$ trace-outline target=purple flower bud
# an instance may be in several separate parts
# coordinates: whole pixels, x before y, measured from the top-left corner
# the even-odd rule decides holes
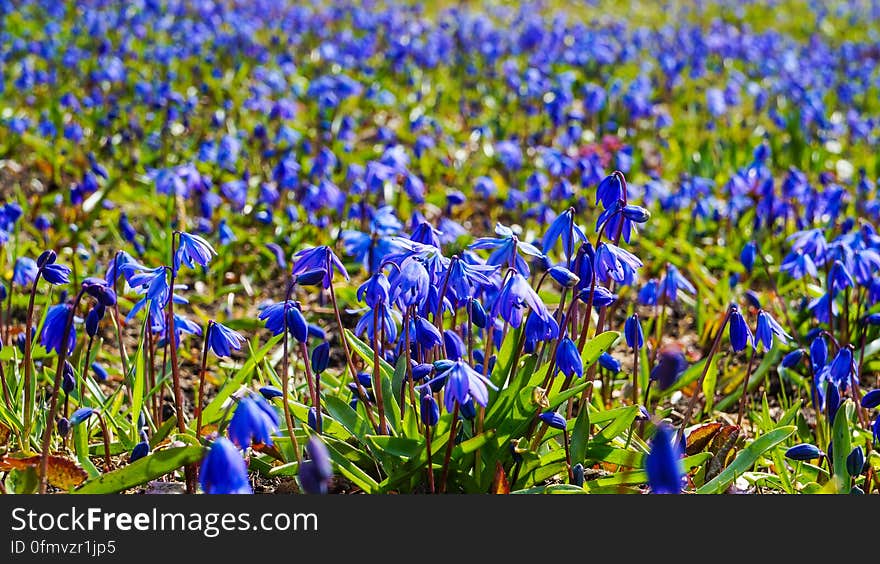
[[[538,417],[547,425],[552,428],[562,430],[566,430],[566,421],[564,417],[558,413],[550,411],[539,414],[541,415]]]
[[[81,423],[89,418],[95,411],[94,409],[87,407],[81,407],[72,414],[70,418],[70,423],[75,426]]]
[[[46,250],[40,254],[36,262],[38,267],[41,268],[47,265],[54,264],[57,258],[57,255],[54,250]]]
[[[627,205],[622,208],[622,215],[631,221],[638,223],[646,223],[650,217],[650,212],[646,209],[640,206],[634,205]]]
[[[434,397],[429,393],[423,393],[421,396],[421,419],[423,423],[428,426],[433,426],[437,424],[440,415],[439,406]]]
[[[789,353],[784,356],[781,362],[781,365],[786,368],[791,369],[795,367],[799,363],[803,357],[805,353],[804,349],[797,349]]]
[[[58,420],[57,425],[57,429],[59,436],[63,438],[66,437],[69,432],[71,427],[70,422],[67,418],[62,417]]]
[[[328,342],[323,342],[313,349],[311,354],[312,368],[314,372],[319,374],[324,372],[327,368],[329,364],[330,347]]]
[[[800,444],[788,449],[785,454],[785,457],[797,461],[807,461],[824,456],[824,453],[816,446],[809,444]]]
[[[864,395],[861,400],[861,405],[863,408],[870,409],[880,406],[880,389],[876,389],[869,392]]]
[[[629,348],[642,348],[644,344],[644,334],[637,314],[635,314],[626,319],[624,330],[625,339]]]
[[[847,471],[851,477],[859,476],[863,471],[865,463],[865,458],[863,449],[859,446],[856,446],[847,457],[846,462]]]

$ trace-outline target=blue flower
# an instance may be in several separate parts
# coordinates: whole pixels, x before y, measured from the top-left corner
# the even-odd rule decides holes
[[[489,380],[472,368],[463,360],[459,359],[451,363],[448,368],[438,375],[434,380],[444,380],[444,405],[448,412],[453,411],[456,401],[460,405],[466,403],[468,399],[473,398],[476,403],[484,407],[488,404],[488,391],[487,386],[497,389]]]
[[[752,344],[753,339],[751,331],[747,323],[737,307],[730,312],[729,327],[729,332],[730,342],[734,352],[742,351],[747,345]]]
[[[692,295],[696,293],[696,289],[678,270],[673,264],[667,264],[667,268],[666,275],[661,282],[659,289],[660,294],[666,296],[668,303],[673,304],[677,302],[677,298],[678,290],[680,289]]]
[[[789,273],[794,279],[799,279],[807,275],[816,278],[818,274],[815,264],[809,255],[802,252],[792,252],[783,259],[780,267],[780,271]]]
[[[571,378],[575,376],[579,378],[583,376],[583,363],[577,347],[573,341],[566,336],[560,343],[556,362],[559,369],[567,378]]]
[[[327,368],[329,364],[330,345],[326,341],[321,343],[312,350],[311,357],[312,368],[316,374],[323,373]]]
[[[788,449],[785,453],[785,457],[797,461],[807,461],[824,456],[824,453],[817,447],[811,444],[799,444]]]
[[[264,386],[258,389],[262,396],[268,400],[271,400],[283,396],[283,392],[275,386]]]
[[[861,400],[861,405],[863,408],[870,409],[880,406],[880,389],[876,389],[869,392],[864,395]]]
[[[323,286],[325,289],[330,287],[332,280],[334,271],[338,272],[348,281],[349,276],[341,261],[339,259],[328,246],[321,246],[299,251],[294,257],[294,265],[291,274],[296,275],[314,270],[320,270],[324,271]]]
[[[831,381],[837,386],[845,390],[850,380],[850,375],[854,373],[853,350],[849,347],[843,347],[838,350],[830,366],[829,377]]]
[[[207,494],[248,494],[253,493],[248,478],[247,470],[244,460],[231,441],[219,436],[212,444],[200,467],[199,477],[202,490]]]
[[[50,283],[54,285],[61,285],[69,283],[71,270],[68,266],[55,263],[50,264],[45,264],[41,269],[42,277]]]
[[[174,266],[175,272],[179,271],[181,264],[185,264],[192,269],[197,264],[201,266],[206,267],[211,260],[217,253],[210,244],[202,237],[184,232],[179,232],[178,245],[174,258]]]
[[[630,348],[642,348],[644,344],[644,335],[637,313],[627,318],[624,328],[624,333],[627,344]]]
[[[252,442],[272,445],[271,435],[278,432],[279,419],[277,414],[261,395],[252,394],[239,400],[228,427],[229,438],[240,448],[248,448]]]
[[[755,337],[756,344],[761,342],[768,351],[772,348],[773,344],[774,335],[778,337],[784,345],[792,338],[772,316],[763,310],[759,310],[758,316]]]
[[[538,258],[544,255],[537,248],[530,244],[519,240],[510,228],[500,224],[496,224],[495,233],[500,236],[496,238],[484,237],[479,239],[470,245],[468,249],[494,249],[487,260],[487,264],[500,267],[505,265],[510,268],[515,268],[522,276],[529,276],[529,266],[519,253]]]
[[[60,355],[64,337],[63,333],[66,327],[67,320],[71,312],[72,306],[65,304],[58,304],[49,308],[40,333],[40,342],[48,352],[53,350]],[[66,345],[68,354],[74,349],[76,341],[76,333],[75,328],[71,326]]]
[[[227,357],[231,356],[232,350],[239,351],[245,340],[239,333],[217,322],[213,322],[209,331],[209,348],[216,355],[220,357]]]
[[[328,489],[329,482],[333,475],[329,452],[324,444],[319,438],[312,436],[305,447],[310,458],[303,462],[299,469],[298,475],[303,491],[308,494],[326,494]]]
[[[595,204],[598,204],[600,200],[606,209],[607,209],[623,198],[623,187],[620,178],[618,174],[611,174],[603,179],[599,184],[597,188]]]
[[[539,418],[543,422],[549,427],[561,430],[566,430],[566,419],[558,413],[551,411],[540,413]]]
[[[270,330],[275,336],[284,333],[285,315],[286,310],[287,324],[288,332],[299,342],[307,342],[309,331],[309,326],[301,312],[294,301],[286,301],[272,304],[263,309],[258,318],[264,322],[266,328]]]
[[[806,352],[802,349],[797,349],[789,353],[784,356],[781,362],[782,366],[790,369],[795,367],[800,362]]]
[[[382,303],[386,303],[390,296],[391,287],[387,278],[383,272],[376,272],[362,284],[357,291],[357,297],[358,301],[364,301],[369,307],[374,308]]]
[[[81,407],[72,414],[70,418],[70,423],[73,425],[77,425],[83,422],[88,419],[91,415],[95,413],[94,409],[87,407]]]
[[[478,291],[494,285],[490,277],[499,267],[491,265],[471,264],[462,259],[451,261],[448,272],[447,295],[452,296],[454,302],[460,304],[469,298],[475,297]]]
[[[393,299],[398,301],[405,308],[422,304],[427,299],[431,283],[430,275],[422,262],[415,258],[411,257],[404,260],[397,275],[393,279],[391,286]]]
[[[146,441],[141,441],[135,445],[130,455],[129,459],[129,463],[132,463],[146,456],[150,453],[150,444]]]
[[[597,249],[595,261],[596,275],[603,283],[613,280],[624,285],[631,285],[635,280],[636,272],[643,264],[635,255],[610,243],[601,243]]]
[[[827,362],[828,349],[827,344],[823,336],[819,335],[811,342],[810,349],[810,358],[813,372],[818,373],[824,368]]]
[[[751,273],[752,271],[757,254],[757,246],[754,241],[749,241],[744,246],[740,254],[740,261],[748,273]]]
[[[639,291],[638,296],[639,303],[643,305],[652,306],[657,304],[660,293],[660,284],[658,280],[652,277]]]
[[[522,322],[524,308],[529,308],[543,320],[547,320],[550,315],[543,301],[520,273],[514,272],[507,280],[497,296],[493,310],[493,317],[500,316],[514,328],[519,328]]]
[[[616,359],[608,352],[603,352],[600,356],[598,360],[600,366],[611,372],[615,374],[621,371],[621,367],[620,362]]]
[[[421,412],[420,410],[422,423],[427,426],[433,426],[438,423],[440,414],[438,404],[433,396],[430,392],[423,390],[420,401]]]
[[[31,285],[37,276],[39,269],[37,262],[28,257],[20,257],[16,262],[13,269],[13,283],[19,286],[24,287]]]
[[[861,446],[856,446],[847,457],[846,462],[847,472],[852,476],[859,476],[864,469],[865,463],[865,459],[864,452]]]
[[[578,225],[574,222],[574,209],[570,208],[557,216],[548,228],[544,235],[542,242],[542,248],[545,253],[549,252],[556,244],[561,237],[564,255],[570,258],[574,252],[575,239],[579,239],[582,243],[587,241],[585,234]]]
[[[571,288],[577,286],[581,279],[575,274],[566,268],[558,265],[552,267],[548,270],[548,274],[561,286],[565,288]]]
[[[658,359],[650,374],[650,379],[658,382],[658,389],[664,390],[672,386],[681,374],[688,366],[687,361],[682,350],[677,345],[671,344],[663,347],[658,354]]]
[[[97,300],[101,306],[107,307],[111,307],[115,305],[117,301],[116,293],[104,279],[96,277],[89,277],[83,280],[81,286],[85,293],[91,296]]]
[[[666,424],[662,424],[657,427],[657,431],[651,441],[650,450],[645,460],[645,467],[651,492],[655,494],[681,494],[684,474],[684,467],[682,461],[682,449],[674,430]]]

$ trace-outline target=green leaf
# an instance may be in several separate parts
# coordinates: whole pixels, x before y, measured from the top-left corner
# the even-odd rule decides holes
[[[832,442],[833,446],[832,459],[833,477],[838,493],[844,493],[849,491],[851,479],[847,467],[846,460],[852,449],[852,435],[850,427],[850,422],[855,411],[855,405],[847,398],[839,408],[835,416],[832,428]]]
[[[584,349],[581,352],[581,357],[583,364],[585,370],[597,362],[600,356],[610,348],[616,342],[620,335],[618,331],[606,331],[594,337],[585,343]]]
[[[80,494],[102,494],[117,493],[147,483],[183,466],[197,462],[203,457],[205,450],[202,446],[184,446],[157,451],[137,461],[88,481],[71,493]]]
[[[131,433],[131,441],[138,442],[139,438],[139,427],[138,420],[142,411],[146,384],[146,375],[145,340],[144,336],[147,329],[147,322],[150,316],[145,316],[139,341],[139,345],[134,360],[134,376],[132,384]],[[125,379],[128,380],[128,374]]]
[[[750,469],[764,453],[780,444],[795,432],[796,426],[785,426],[774,430],[760,437],[747,446],[720,474],[697,490],[697,494],[709,494],[722,492],[739,476]]]
[[[589,437],[590,424],[589,409],[585,407],[581,409],[575,421],[571,436],[571,443],[570,447],[572,463],[576,464],[584,461],[587,444]]]
[[[269,340],[264,347],[255,352],[251,349],[248,359],[233,377],[229,379],[223,387],[219,390],[217,394],[205,408],[202,415],[202,419],[204,424],[212,423],[218,420],[222,413],[222,406],[229,397],[243,385],[246,380],[252,376],[257,366],[269,352],[273,348],[279,343],[283,335],[277,335]]]
[[[334,444],[336,440],[325,440],[329,455],[341,473],[359,487],[366,493],[374,493],[378,490],[379,484],[365,472],[350,460],[343,455]]]

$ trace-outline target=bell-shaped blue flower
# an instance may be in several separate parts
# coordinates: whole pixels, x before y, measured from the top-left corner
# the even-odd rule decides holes
[[[627,318],[624,328],[624,334],[627,345],[631,348],[642,348],[644,345],[644,335],[637,313]]]
[[[253,493],[249,482],[246,465],[241,455],[232,442],[220,436],[213,442],[201,464],[199,475],[199,479],[202,490],[207,494],[249,494]]]
[[[253,394],[241,399],[236,407],[228,427],[229,436],[236,445],[241,448],[248,448],[253,442],[272,445],[272,435],[278,432],[279,419],[278,415],[262,396]]]
[[[181,264],[186,264],[191,270],[197,264],[203,267],[207,266],[213,257],[217,254],[209,242],[200,236],[191,234],[184,232],[179,232],[178,244],[174,259],[174,266],[175,272],[179,271]]]
[[[657,427],[657,431],[651,441],[649,452],[645,459],[645,469],[648,476],[650,491],[655,494],[681,494],[684,474],[684,467],[682,461],[682,449],[680,443],[677,439],[675,431],[667,425],[662,424]]]
[[[329,453],[325,445],[319,438],[312,436],[305,447],[310,458],[303,462],[298,473],[300,484],[304,492],[308,494],[327,494],[329,483],[333,475],[331,462]]]
[[[729,332],[730,342],[734,352],[740,352],[752,343],[753,339],[751,331],[747,323],[737,307],[730,312],[729,327]]]
[[[72,306],[65,304],[58,304],[49,308],[40,333],[40,342],[48,352],[54,350],[57,354],[61,354],[61,348],[63,345],[64,336],[63,334],[66,327],[68,317],[71,312]],[[76,341],[76,330],[72,325],[66,341],[68,355],[74,349]]]
[[[570,338],[566,337],[560,342],[556,360],[558,369],[568,378],[576,376],[579,378],[583,376],[583,363],[581,359],[580,353],[575,343]]]
[[[245,341],[244,337],[235,331],[218,322],[213,322],[210,328],[209,335],[209,347],[212,352],[220,357],[227,357],[231,356],[233,350],[237,351],[240,350],[242,345]]]

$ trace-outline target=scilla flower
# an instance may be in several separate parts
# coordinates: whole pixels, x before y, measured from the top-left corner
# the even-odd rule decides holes
[[[570,338],[566,337],[562,341],[557,352],[557,365],[560,371],[568,378],[575,376],[579,378],[583,376],[583,364],[578,350],[576,345]]]
[[[66,327],[68,317],[72,309],[70,305],[66,304],[58,304],[49,308],[40,333],[40,342],[48,352],[53,350],[60,355],[63,343],[64,336],[63,334]],[[75,346],[76,340],[76,330],[71,326],[66,345],[68,352],[72,351]]]
[[[213,322],[210,328],[209,335],[209,347],[212,352],[220,357],[230,357],[233,350],[238,351],[246,340],[240,334],[220,323]]]
[[[329,288],[332,281],[334,271],[338,272],[348,281],[349,276],[341,261],[328,246],[321,246],[299,251],[294,257],[294,265],[292,271],[292,275],[298,275],[309,271],[318,270],[323,271],[323,288]]]
[[[488,379],[473,369],[463,360],[459,359],[451,363],[448,368],[437,376],[434,380],[444,380],[444,403],[447,411],[452,412],[456,402],[461,406],[471,398],[478,404],[484,407],[488,404],[488,391],[487,386],[497,389]]]
[[[279,418],[272,406],[260,395],[253,394],[243,398],[239,401],[228,427],[228,433],[233,442],[241,448],[248,448],[253,442],[272,445],[271,435],[278,432]]]
[[[247,469],[244,461],[239,452],[231,442],[223,437],[218,437],[211,446],[200,467],[199,478],[202,489],[206,494],[248,494],[253,493],[248,478]]]
[[[766,350],[770,350],[773,345],[774,335],[780,339],[784,345],[792,338],[780,325],[773,317],[763,310],[759,310],[755,338],[756,343],[762,343]]]
[[[202,237],[180,231],[179,235],[178,246],[174,258],[174,266],[175,272],[179,271],[181,264],[186,264],[190,269],[195,268],[196,264],[205,267],[217,253],[210,244]]]
[[[637,314],[635,314],[627,318],[624,328],[624,334],[627,345],[631,348],[642,348],[644,344],[644,334]]]
[[[731,346],[735,352],[743,351],[747,345],[752,344],[753,338],[751,331],[747,323],[737,307],[730,312],[729,327],[729,334]]]
[[[682,481],[684,474],[684,467],[682,461],[682,450],[674,430],[666,424],[659,425],[650,445],[650,450],[645,460],[645,469],[648,476],[648,481],[651,492],[657,494],[679,494],[682,490]]]
[[[312,494],[326,494],[328,489],[329,482],[333,475],[329,453],[325,445],[319,438],[312,436],[305,447],[310,458],[303,462],[299,470],[298,475],[302,489],[305,493]]]

